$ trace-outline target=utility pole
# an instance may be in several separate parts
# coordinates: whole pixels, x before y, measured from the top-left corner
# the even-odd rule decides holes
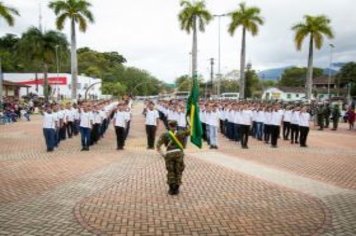
[[[213,87],[214,71],[214,58],[210,58],[211,74],[210,73],[211,85],[210,96],[214,95],[213,94]]]
[[[41,1],[39,4],[39,29],[42,33],[43,32],[42,23],[42,10]]]

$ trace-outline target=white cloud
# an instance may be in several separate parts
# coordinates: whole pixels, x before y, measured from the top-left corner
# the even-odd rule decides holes
[[[170,82],[176,77],[188,72],[190,65],[188,53],[191,49],[191,37],[184,32],[180,31],[177,16],[180,9],[179,0],[132,0],[128,1],[118,0],[91,0],[96,21],[95,25],[90,25],[86,34],[78,34],[78,47],[88,46],[101,51],[117,51],[125,56],[128,61],[128,65],[140,67],[149,71],[160,79]],[[356,15],[354,11],[356,4],[355,0],[297,0],[247,0],[247,4],[260,7],[266,24],[261,27],[259,35],[253,38],[248,35],[247,48],[247,59],[258,69],[295,64],[300,65],[305,65],[307,56],[307,45],[305,44],[301,53],[296,51],[293,42],[293,33],[290,29],[293,24],[301,20],[304,14],[325,14],[331,18],[336,38],[332,41],[336,45],[334,57],[334,61],[345,61],[356,60],[356,32],[353,28],[356,24]],[[10,32],[20,34],[31,25],[38,25],[38,15],[39,3],[42,2],[43,24],[46,29],[53,29],[55,16],[51,10],[47,8],[49,0],[4,0],[6,4],[16,7],[21,11],[21,17],[17,19],[15,28],[3,27],[0,31],[1,35]],[[221,25],[222,58],[222,73],[239,67],[241,32],[237,31],[235,36],[231,37],[226,30],[229,19],[224,18]],[[217,21],[212,21],[204,34],[199,34],[199,72],[209,77],[209,58],[218,56],[218,28]],[[228,12],[235,9],[238,3],[234,0],[207,0],[207,4],[210,11],[215,14]],[[329,62],[329,55],[328,40],[322,50],[315,52],[315,65],[326,67]],[[69,34],[69,28],[65,27],[64,33]]]

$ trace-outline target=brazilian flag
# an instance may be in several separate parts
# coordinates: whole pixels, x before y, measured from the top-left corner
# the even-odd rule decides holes
[[[189,117],[189,121],[191,130],[191,142],[197,146],[197,147],[202,148],[202,140],[203,132],[199,114],[200,113],[199,104],[199,86],[198,82],[197,75],[193,75],[193,84],[191,92],[187,102],[187,116]]]

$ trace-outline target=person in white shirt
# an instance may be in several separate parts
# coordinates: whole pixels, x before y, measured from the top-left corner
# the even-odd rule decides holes
[[[64,105],[60,105],[60,108],[57,113],[58,114],[59,122],[59,136],[60,140],[65,140],[66,138],[66,112],[64,108]]]
[[[157,110],[155,109],[154,108],[154,103],[152,102],[150,102],[146,110],[145,117],[145,123],[147,139],[147,149],[154,149],[155,140],[156,136],[157,128],[159,124],[159,114]]]
[[[79,132],[80,116],[77,104],[74,104],[72,108],[72,110],[74,118],[73,132],[74,136],[76,136],[80,133]]]
[[[277,148],[277,142],[279,137],[280,131],[280,127],[282,123],[283,116],[283,112],[280,110],[280,106],[278,105],[274,105],[272,113],[270,130],[271,132],[271,147],[273,148]]]
[[[256,136],[257,140],[262,141],[263,132],[264,126],[264,112],[263,107],[259,107],[257,110],[256,115]]]
[[[299,118],[300,140],[300,147],[307,147],[306,143],[309,132],[309,125],[310,117],[311,117],[309,113],[307,112],[307,108],[305,107],[303,107],[300,113]]]
[[[291,117],[291,144],[295,144],[294,143],[298,144],[299,142],[299,123],[300,113],[300,109],[299,107],[295,107],[293,111]]]
[[[48,107],[46,111],[42,113],[43,115],[43,132],[46,144],[47,150],[47,152],[51,152],[53,151],[56,144],[56,142],[55,137],[56,137],[55,133],[56,121],[51,109],[49,108]]]
[[[93,124],[93,116],[90,110],[90,107],[87,107],[86,105],[81,108],[83,109],[79,108],[80,116],[80,128],[81,138],[82,150],[80,151],[89,151],[89,147],[91,140],[91,131]]]
[[[114,115],[113,119],[113,123],[115,130],[117,141],[117,150],[123,150],[125,145],[126,134],[126,130],[128,119],[127,113],[124,108],[124,104],[123,103],[119,103],[118,106],[118,108]]]
[[[246,103],[243,107],[241,114],[240,134],[241,136],[241,147],[244,149],[248,149],[248,140],[251,124],[252,126],[252,112],[249,108],[247,104]]]
[[[289,140],[289,136],[291,127],[290,128],[291,124],[291,122],[290,124],[292,112],[289,106],[288,105],[284,111],[283,120],[283,136],[284,140]]]
[[[66,113],[66,120],[67,122],[66,127],[68,138],[72,138],[74,130],[74,109],[73,111],[70,104],[67,104],[65,111]]]
[[[97,143],[100,139],[101,135],[100,134],[100,129],[102,121],[102,117],[101,117],[97,106],[94,106],[92,113],[93,117],[93,126],[91,132],[91,140],[90,144],[92,145]]]
[[[264,113],[264,121],[265,119],[264,128],[264,140],[266,144],[268,144],[270,139],[271,133],[271,126],[272,112],[272,108],[270,107],[266,107]]]
[[[210,149],[218,149],[218,142],[217,138],[218,134],[219,118],[218,110],[216,105],[213,105],[210,111],[207,116],[207,122],[209,129],[209,137]]]

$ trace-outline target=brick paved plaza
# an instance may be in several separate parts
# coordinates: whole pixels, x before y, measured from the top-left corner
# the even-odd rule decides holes
[[[242,150],[238,144],[219,138],[220,150],[214,151],[205,148],[201,151],[193,147],[189,147],[186,153],[186,166],[181,194],[173,197],[168,195],[165,180],[164,162],[155,151],[147,151],[143,121],[140,105],[135,106],[132,127],[125,151],[116,151],[114,132],[111,128],[104,139],[88,152],[80,152],[80,142],[78,137],[62,142],[58,150],[53,153],[46,153],[41,127],[41,116],[34,116],[33,121],[0,126],[0,235],[356,235],[356,131],[348,131],[343,123],[338,132],[312,130],[308,142],[309,148],[303,149],[280,140],[278,149],[273,149],[266,145],[251,139],[248,150]]]

